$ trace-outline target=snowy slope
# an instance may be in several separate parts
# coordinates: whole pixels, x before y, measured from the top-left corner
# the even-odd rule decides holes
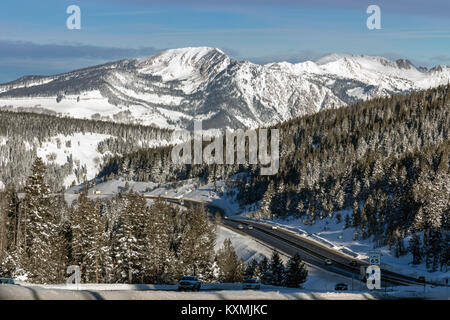
[[[42,158],[45,164],[51,164],[57,167],[64,167],[66,168],[61,179],[61,185],[66,188],[71,186],[74,181],[76,185],[87,179],[90,180],[94,179],[99,172],[105,158],[114,155],[109,151],[104,151],[100,152],[98,148],[100,143],[112,138],[118,138],[109,134],[104,134],[89,132],[83,133],[75,133],[68,135],[59,134],[40,141],[36,138],[30,141],[24,141],[22,142],[26,150],[32,154]],[[169,141],[162,139],[148,139],[134,142],[136,148],[141,147],[155,147],[169,144]],[[12,141],[8,137],[0,136],[0,145],[6,145]],[[8,158],[0,157],[0,166],[4,166],[8,165]],[[4,188],[6,183],[0,180],[0,191]],[[129,146],[132,142],[127,142]]]
[[[36,154],[43,159],[45,163],[51,162],[62,166],[69,161],[69,158],[72,157],[74,164],[74,171],[79,170],[83,168],[86,172],[85,176],[88,180],[93,179],[98,172],[99,171],[103,156],[111,153],[107,152],[102,155],[97,149],[98,143],[111,137],[110,135],[89,133],[84,134],[79,133],[68,136],[60,135],[51,138],[44,142],[41,147],[37,149]],[[76,174],[74,172],[64,178],[63,186],[69,187],[73,181],[77,181]]]
[[[154,124],[164,128],[191,127],[193,118],[203,119],[205,129],[220,128],[254,127],[284,121],[296,116],[313,113],[325,108],[338,107],[358,100],[428,88],[450,82],[450,67],[441,65],[429,70],[418,69],[407,60],[390,61],[386,58],[362,55],[334,54],[322,58],[315,62],[309,61],[294,64],[286,62],[259,65],[244,61],[233,60],[219,49],[204,47],[169,49],[148,58],[122,60],[49,77],[31,76],[0,85],[0,106],[8,106],[50,110],[60,114],[80,118],[96,118],[124,122],[134,122],[144,124]]]

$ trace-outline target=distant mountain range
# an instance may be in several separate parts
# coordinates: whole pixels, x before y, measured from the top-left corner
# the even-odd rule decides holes
[[[122,60],[52,76],[28,76],[0,85],[0,107],[22,108],[38,112],[52,112],[78,118],[107,119],[120,122],[134,122],[168,128],[191,128],[194,118],[203,120],[203,128],[245,128],[276,123],[301,115],[314,113],[322,109],[338,107],[364,99],[424,89],[448,83],[450,79],[450,66],[439,65],[431,69],[417,68],[407,60],[401,59],[394,62],[382,57],[362,55],[332,54],[313,62],[309,61],[295,64],[284,62],[261,65],[232,59],[219,49],[204,47],[167,50],[147,58]]]

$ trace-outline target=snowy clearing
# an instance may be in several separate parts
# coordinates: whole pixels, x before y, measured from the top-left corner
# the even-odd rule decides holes
[[[70,157],[72,156],[74,163],[74,170],[79,170],[83,167],[86,171],[86,177],[88,180],[93,179],[98,172],[103,156],[110,153],[101,154],[97,149],[98,143],[112,137],[109,135],[93,133],[76,133],[72,135],[66,136],[60,134],[47,140],[42,145],[37,151],[37,156],[42,158],[46,164],[47,163],[51,162],[62,166],[68,162]],[[72,182],[77,180],[75,173],[73,173],[65,177],[64,182],[64,186],[70,186]]]

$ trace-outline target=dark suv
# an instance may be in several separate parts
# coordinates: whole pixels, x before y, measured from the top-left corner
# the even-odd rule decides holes
[[[0,284],[15,284],[13,279],[9,278],[0,278]]]
[[[181,291],[188,290],[195,291],[199,291],[201,287],[201,283],[197,276],[184,276],[179,282],[178,286],[178,290]]]
[[[344,283],[338,283],[337,285],[336,283],[335,290],[340,291],[344,291],[348,290],[348,285]]]

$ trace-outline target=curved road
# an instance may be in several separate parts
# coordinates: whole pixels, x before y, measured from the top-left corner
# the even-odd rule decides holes
[[[233,230],[252,237],[289,255],[300,254],[302,260],[331,272],[352,278],[356,280],[361,280],[360,270],[361,266],[367,267],[369,265],[366,261],[362,261],[302,236],[280,228],[274,229],[269,225],[244,219],[230,218],[226,217],[223,209],[215,205],[205,202],[192,199],[182,198],[160,197],[164,200],[184,206],[205,206],[207,210],[213,214],[219,213],[222,217],[222,225]],[[422,285],[424,283],[415,278],[383,269],[381,270],[382,286],[403,285]],[[332,264],[328,266],[325,262],[326,259],[332,260]],[[146,195],[146,198],[154,199],[158,197]],[[350,265],[351,261],[356,262],[356,265]],[[428,282],[426,284],[434,284]]]
[[[222,218],[221,224],[226,227],[242,234],[250,236],[260,241],[289,255],[293,255],[298,252],[302,259],[307,262],[318,267],[337,274],[352,278],[358,281],[362,278],[360,271],[361,266],[367,267],[369,264],[365,261],[359,260],[344,253],[297,234],[281,228],[273,229],[271,225],[253,221],[247,219],[231,218],[227,218],[223,209],[216,205],[203,201],[181,197],[177,198],[158,195],[144,195],[144,197],[150,199],[155,199],[159,197],[169,202],[184,206],[204,206],[213,216],[218,213]],[[413,277],[393,272],[385,269],[381,269],[382,286],[403,285],[424,285],[423,281]],[[332,260],[332,264],[328,266],[325,262],[326,259]],[[425,283],[431,285],[443,285],[426,281]],[[100,197],[107,195],[101,193]],[[357,262],[351,266],[351,262]],[[242,228],[238,228],[240,224]]]

